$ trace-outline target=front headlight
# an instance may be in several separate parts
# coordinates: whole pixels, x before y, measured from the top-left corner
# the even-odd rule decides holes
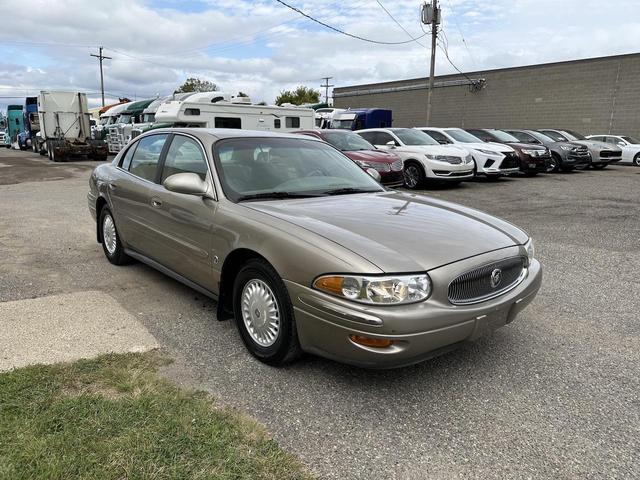
[[[525,247],[529,261],[530,263],[534,258],[535,254],[535,250],[533,240],[534,239],[530,238],[529,239],[525,245]]]
[[[441,155],[425,154],[426,158],[431,160],[449,163],[454,164],[458,164],[463,163],[463,159],[461,157],[449,155]]]
[[[561,145],[560,147],[562,150],[569,151],[573,149],[573,148],[574,147],[570,146]]]
[[[534,149],[522,149],[522,152],[528,155],[535,157],[543,155],[545,151],[544,150]]]
[[[499,155],[499,154],[493,151],[481,149],[475,149],[478,151],[482,153],[487,155],[491,155],[495,156]]]
[[[384,304],[388,305],[413,303],[425,300],[431,294],[431,280],[427,274],[416,274],[414,275],[383,276],[337,275],[326,275],[318,278],[313,282],[313,287],[321,291],[353,301],[369,304]]]

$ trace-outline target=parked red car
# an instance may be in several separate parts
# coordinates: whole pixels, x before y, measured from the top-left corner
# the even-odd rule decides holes
[[[348,157],[354,161],[363,169],[372,168],[379,172],[382,184],[388,187],[400,187],[404,185],[403,162],[401,158],[394,154],[378,150],[371,144],[365,140],[359,135],[350,131],[333,129],[331,130],[303,130],[295,133],[316,137],[323,140],[340,150]]]

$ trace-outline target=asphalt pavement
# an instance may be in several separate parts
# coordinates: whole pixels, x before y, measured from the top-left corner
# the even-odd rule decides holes
[[[85,202],[92,163],[55,164],[38,155],[1,149],[0,154],[0,302],[76,293],[108,295],[146,328],[177,362],[165,373],[179,383],[209,391],[226,404],[241,409],[262,422],[284,448],[298,455],[321,479],[567,478],[640,478],[640,238],[640,168],[619,165],[596,171],[464,183],[460,188],[434,188],[424,193],[490,212],[524,228],[536,240],[537,256],[546,268],[543,286],[535,301],[510,325],[447,355],[408,368],[386,371],[366,371],[308,355],[292,366],[277,370],[259,363],[246,352],[232,323],[215,321],[215,302],[139,263],[119,268],[108,263],[95,239],[95,227]]]

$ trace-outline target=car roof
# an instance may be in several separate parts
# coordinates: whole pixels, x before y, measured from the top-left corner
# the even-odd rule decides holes
[[[252,130],[220,128],[179,127],[167,127],[150,130],[142,135],[165,133],[184,133],[199,136],[208,136],[212,137],[216,140],[231,138],[288,138],[301,140],[301,136],[297,133],[293,133]],[[305,139],[319,140],[306,135]]]

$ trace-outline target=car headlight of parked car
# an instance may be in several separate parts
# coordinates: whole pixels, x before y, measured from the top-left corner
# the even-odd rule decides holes
[[[559,147],[563,150],[567,151],[571,151],[573,148],[572,146],[568,146],[562,145]]]
[[[499,155],[499,154],[493,151],[481,149],[478,149],[476,150],[482,153],[487,155],[491,155],[495,156]]]
[[[522,149],[522,152],[533,157],[541,156],[545,154],[545,150],[535,149]]]
[[[529,262],[530,263],[534,258],[535,254],[535,250],[533,240],[534,239],[530,238],[529,239],[525,245],[525,248]]]
[[[412,275],[371,276],[349,275],[327,275],[317,278],[313,284],[314,288],[327,293],[357,302],[369,304],[403,304],[419,302],[428,298],[431,292],[431,280],[427,274],[410,274]]]
[[[369,162],[360,160],[356,160],[356,162],[360,167],[364,169],[368,168],[372,168],[379,172],[388,172],[391,170],[391,166],[389,164],[373,162]]]
[[[426,157],[431,160],[439,161],[454,164],[458,164],[463,163],[464,160],[461,157],[449,155],[442,155],[426,154]]]

